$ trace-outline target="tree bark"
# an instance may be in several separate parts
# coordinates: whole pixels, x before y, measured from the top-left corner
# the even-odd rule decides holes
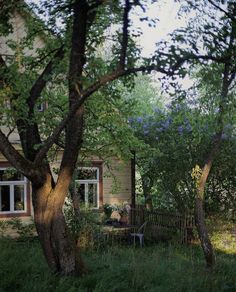
[[[141,178],[143,191],[145,200],[145,205],[147,210],[152,210],[153,208],[153,204],[152,200],[151,191],[153,183],[151,179],[150,178],[146,176],[142,176]]]
[[[66,194],[59,194],[52,188],[50,175],[48,175],[46,180],[42,187],[38,188],[32,185],[33,197],[34,217],[35,223],[39,238],[39,240],[42,246],[45,257],[49,266],[52,271],[61,275],[66,275],[77,276],[82,274],[85,270],[84,265],[80,257],[78,248],[70,233],[66,223],[64,215],[62,210],[63,202],[62,198],[65,198]]]
[[[222,77],[222,84],[219,105],[219,113],[217,121],[217,129],[215,137],[214,137],[212,146],[203,168],[201,176],[197,184],[197,188],[195,204],[195,217],[196,225],[204,254],[206,261],[207,267],[211,268],[214,266],[215,262],[214,250],[210,241],[205,223],[205,219],[203,207],[204,191],[206,184],[213,162],[219,151],[221,144],[224,125],[224,120],[228,98],[229,90],[231,85],[235,78],[236,70],[234,66],[235,62],[234,52],[235,50],[234,44],[235,40],[235,33],[236,27],[233,19],[231,23],[231,30],[228,47],[225,52],[228,56],[227,60],[225,60],[223,72]],[[236,4],[234,4],[233,9],[234,16],[236,12]]]
[[[209,237],[205,222],[205,216],[203,206],[203,201],[200,197],[196,197],[195,204],[195,220],[198,233],[206,262],[208,268],[212,268],[214,266],[215,262],[215,257],[214,250]]]

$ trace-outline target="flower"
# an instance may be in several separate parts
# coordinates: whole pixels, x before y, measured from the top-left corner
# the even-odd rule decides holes
[[[120,215],[121,216],[128,215],[130,211],[131,208],[128,202],[126,201],[124,201],[122,205],[114,205],[114,209],[113,210],[118,212]]]
[[[179,126],[178,129],[179,134],[182,135],[183,131],[183,126]]]
[[[141,123],[143,120],[143,118],[141,117],[137,117],[136,121],[139,123]]]

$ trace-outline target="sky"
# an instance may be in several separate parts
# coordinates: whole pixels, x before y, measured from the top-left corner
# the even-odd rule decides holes
[[[147,16],[147,14],[149,18],[158,18],[158,23],[157,21],[156,27],[150,27],[147,22],[140,22],[139,19],[142,15],[138,15],[132,14],[131,19],[134,25],[139,27],[143,33],[141,37],[137,41],[142,49],[142,56],[147,57],[153,54],[155,50],[155,42],[160,41],[163,39],[166,39],[169,33],[176,29],[186,25],[187,20],[182,14],[181,19],[178,15],[180,4],[173,0],[160,0],[155,3],[151,4],[143,16]],[[193,84],[187,77],[182,83],[186,89]],[[39,3],[39,0],[26,0],[26,2],[31,3]],[[158,79],[158,74],[156,75]],[[140,13],[142,12],[140,9]]]
[[[172,31],[177,28],[185,25],[186,21],[183,16],[181,19],[177,15],[180,7],[179,3],[177,3],[173,0],[160,0],[155,3],[149,6],[149,8],[145,14],[152,18],[158,18],[159,20],[155,28],[151,27],[150,28],[146,22],[141,22],[138,20],[140,15],[138,16],[132,15],[132,21],[134,21],[134,24],[140,27],[143,32],[142,36],[138,41],[140,45],[143,49],[143,56],[149,56],[155,49],[155,44],[154,39],[159,41],[164,38]],[[38,4],[40,0],[25,0],[29,3],[34,3]]]
[[[141,39],[139,40],[140,44],[143,48],[143,56],[149,56],[155,49],[155,44],[154,39],[159,41],[167,37],[167,35],[175,29],[186,25],[186,17],[178,17],[178,12],[181,5],[173,0],[161,0],[157,2],[159,3],[152,4],[147,12],[149,17],[153,18],[157,17],[159,20],[157,23],[156,27],[149,27],[148,24],[143,22],[141,28],[143,32]],[[137,21],[137,17],[134,16],[132,20]]]

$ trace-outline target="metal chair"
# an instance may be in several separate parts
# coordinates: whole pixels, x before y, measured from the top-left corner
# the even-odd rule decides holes
[[[144,235],[145,229],[147,222],[144,222],[137,230],[137,232],[134,232],[130,233],[131,237],[133,237],[134,241],[133,241],[134,243],[134,247],[136,243],[136,237],[140,238],[139,239],[140,245],[141,248],[144,244]]]

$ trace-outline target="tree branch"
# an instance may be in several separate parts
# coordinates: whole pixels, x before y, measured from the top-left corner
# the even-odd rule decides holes
[[[130,74],[140,72],[150,72],[154,70],[169,75],[173,75],[175,70],[185,62],[185,59],[180,59],[177,63],[173,65],[173,72],[165,70],[155,65],[149,66],[143,66],[136,68],[132,68],[124,70],[117,70],[100,78],[99,80],[85,90],[81,92],[81,91],[77,85],[76,88],[81,97],[74,103],[66,117],[62,120],[60,124],[56,127],[51,135],[48,139],[44,141],[44,145],[41,148],[37,154],[35,159],[35,163],[41,161],[47,152],[67,125],[67,124],[74,116],[76,112],[84,103],[88,98],[90,96],[99,89],[103,86],[112,81],[120,77]]]
[[[122,35],[121,48],[119,64],[119,69],[124,69],[125,67],[126,58],[128,43],[128,39],[129,31],[128,33],[129,23],[129,13],[131,9],[130,1],[128,0],[126,0],[125,3],[124,11],[123,16],[123,22]]]
[[[41,74],[35,82],[32,87],[30,91],[30,95],[28,99],[27,100],[30,110],[33,110],[35,103],[40,96],[47,83],[48,79],[48,75],[49,77],[51,75],[53,71],[53,67],[55,64],[55,62],[63,58],[64,54],[64,45],[63,45],[59,48],[58,48],[56,53],[53,57],[53,58],[47,65]]]
[[[213,7],[214,5],[214,7],[222,12],[233,21],[235,21],[236,19],[236,18],[222,8],[213,1],[212,0],[208,0]]]
[[[33,175],[33,167],[34,169],[33,163],[32,163],[24,158],[13,146],[9,141],[0,128],[0,150],[1,152],[10,163],[10,164],[24,174],[26,177],[31,178]]]
[[[89,11],[91,11],[97,8],[106,2],[108,1],[106,0],[99,0],[95,1],[95,3],[89,6]]]

